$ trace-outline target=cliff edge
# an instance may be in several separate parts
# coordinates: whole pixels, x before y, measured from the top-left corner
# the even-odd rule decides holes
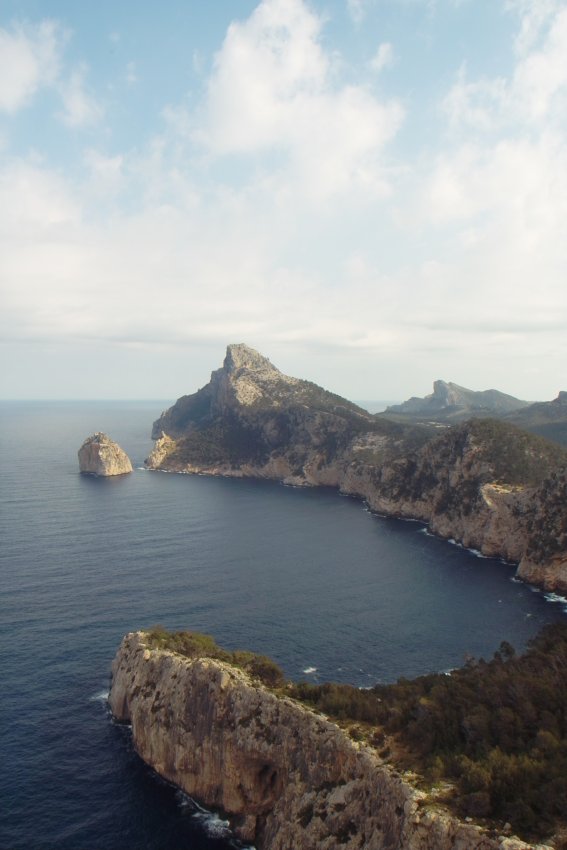
[[[463,823],[435,804],[380,758],[372,748],[353,741],[331,721],[289,698],[277,695],[229,663],[206,657],[188,658],[171,651],[152,647],[143,632],[125,635],[113,664],[109,703],[116,720],[131,722],[134,745],[139,755],[161,775],[206,805],[227,812],[238,836],[262,850],[409,850],[526,850],[544,845],[529,845],[515,838],[498,835],[472,823]]]

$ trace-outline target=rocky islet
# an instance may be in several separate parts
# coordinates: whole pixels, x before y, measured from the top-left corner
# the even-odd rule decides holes
[[[108,436],[100,431],[85,439],[78,452],[79,469],[81,473],[104,477],[114,476],[127,474],[133,471],[130,459],[121,447]]]

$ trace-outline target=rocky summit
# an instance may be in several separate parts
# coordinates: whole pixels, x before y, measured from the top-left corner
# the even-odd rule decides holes
[[[120,446],[104,433],[98,432],[84,440],[78,452],[80,472],[97,476],[113,476],[125,474],[132,472],[132,465],[130,459]]]

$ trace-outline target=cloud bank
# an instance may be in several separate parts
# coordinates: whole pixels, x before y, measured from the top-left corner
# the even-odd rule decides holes
[[[68,171],[37,152],[23,153],[11,145],[9,124],[0,169],[0,234],[2,257],[3,338],[21,344],[138,346],[151,351],[246,341],[283,360],[283,366],[316,379],[348,395],[396,397],[427,391],[433,378],[444,377],[480,389],[495,385],[522,396],[552,397],[566,363],[567,173],[566,100],[567,11],[562,3],[507,3],[514,26],[514,59],[506,74],[478,77],[462,63],[432,109],[433,139],[406,141],[415,131],[412,99],[386,91],[384,69],[408,61],[394,43],[382,41],[372,55],[360,58],[361,74],[347,74],[340,53],[325,39],[326,16],[301,0],[262,0],[246,20],[232,21],[206,72],[201,93],[190,102],[164,103],[157,131],[134,147],[110,152],[104,138],[113,130],[86,64],[70,63],[65,54],[71,36],[61,23],[46,21],[0,29],[0,67],[10,67],[9,79],[0,72],[0,109],[9,117],[28,109],[48,90],[53,96],[52,119],[72,134],[99,127],[100,133],[83,145],[80,163]],[[349,2],[350,15],[359,23],[368,5]],[[359,371],[360,383],[349,390],[346,370]]]

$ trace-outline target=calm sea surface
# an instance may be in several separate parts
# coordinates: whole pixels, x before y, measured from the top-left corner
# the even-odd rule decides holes
[[[1,850],[209,850],[233,846],[221,820],[199,811],[145,767],[133,752],[127,730],[112,724],[106,705],[110,664],[124,632],[157,624],[210,632],[223,646],[250,648],[274,657],[290,677],[349,682],[360,686],[460,665],[466,653],[489,657],[504,638],[519,648],[545,623],[565,617],[565,603],[512,581],[513,567],[482,558],[425,534],[419,524],[377,518],[358,502],[331,491],[291,489],[276,484],[147,472],[140,468],[150,448],[151,423],[166,405],[159,402],[1,403],[1,559],[0,846]],[[84,438],[99,429],[107,432],[128,452],[136,469],[131,476],[104,480],[79,475],[76,453]]]

